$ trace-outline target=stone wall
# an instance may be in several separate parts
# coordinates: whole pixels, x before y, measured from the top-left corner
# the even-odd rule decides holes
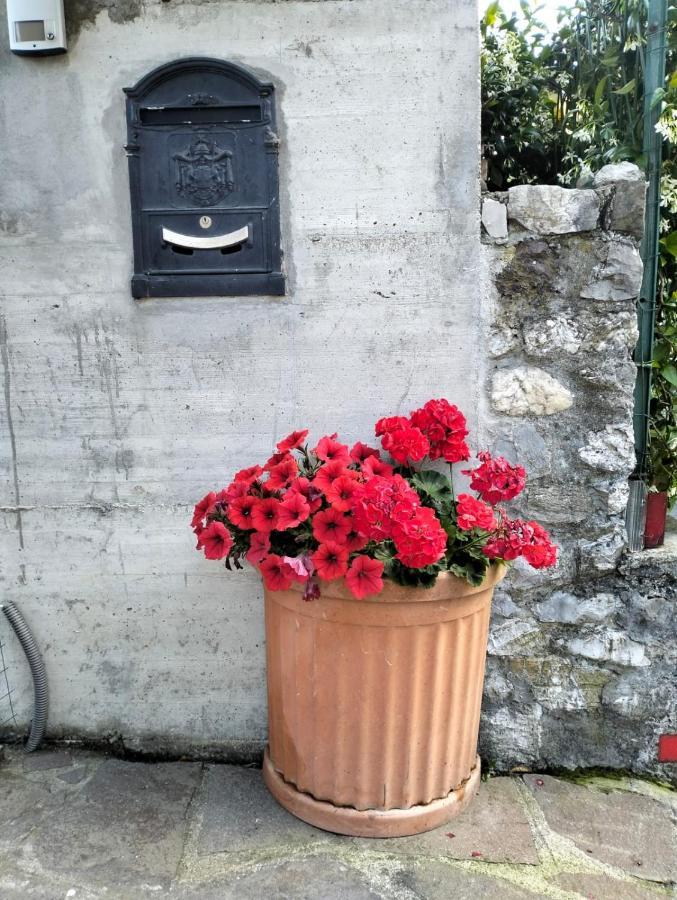
[[[196,552],[189,523],[194,502],[248,463],[268,458],[279,436],[308,425],[316,436],[340,428],[345,440],[367,439],[378,416],[414,408],[432,396],[446,395],[476,417],[480,375],[467,367],[468,354],[482,356],[475,297],[479,274],[479,45],[476,0],[285,0],[187,0],[128,2],[68,0],[69,52],[62,57],[28,58],[9,54],[5,17],[0,15],[0,65],[3,83],[0,267],[3,293],[0,326],[0,572],[2,597],[18,602],[44,651],[51,691],[50,734],[116,739],[135,747],[232,755],[241,747],[260,746],[266,732],[262,596],[258,577],[249,571],[231,575]],[[190,55],[225,57],[275,83],[278,106],[282,234],[288,290],[286,297],[175,298],[135,302],[129,291],[132,249],[123,89],[163,62]],[[31,713],[29,681],[20,677],[21,658],[9,646],[21,722]]]
[[[528,489],[514,506],[522,515],[539,520],[552,531],[561,549],[557,568],[539,573],[517,564],[498,592],[493,615],[481,740],[483,754],[502,770],[518,765],[545,767],[615,767],[667,777],[677,769],[657,763],[658,735],[677,728],[676,636],[677,552],[626,554],[624,519],[628,477],[634,466],[632,415],[635,369],[631,356],[637,337],[635,305],[643,275],[638,243],[642,233],[645,184],[638,169],[626,164],[605,167],[589,187],[519,186],[484,198],[482,215],[487,279],[482,312],[489,356],[483,417],[484,443],[528,468]]]

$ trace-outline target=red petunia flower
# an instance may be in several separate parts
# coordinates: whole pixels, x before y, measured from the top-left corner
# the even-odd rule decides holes
[[[361,466],[361,470],[362,474],[368,477],[377,476],[387,477],[392,475],[394,470],[391,465],[381,460],[380,456],[373,455],[364,460]]]
[[[379,450],[358,441],[354,445],[350,451],[350,456],[353,461],[359,464],[363,462],[371,456],[379,456]]]
[[[354,558],[345,577],[346,583],[353,596],[359,599],[379,594],[383,588],[383,581],[382,577],[384,566],[382,562],[363,555]]]
[[[297,477],[291,482],[286,497],[291,493],[300,493],[308,503],[311,514],[318,510],[322,504],[323,493],[319,487],[318,487],[306,477]]]
[[[350,462],[350,454],[348,446],[336,440],[336,435],[331,436],[325,436],[321,438],[314,450],[315,455],[324,462],[331,462],[338,461],[347,464]]]
[[[244,483],[248,486],[258,479],[263,472],[262,466],[255,465],[239,471],[234,478],[234,482],[239,483]]]
[[[349,554],[347,549],[332,541],[321,544],[317,551],[312,556],[312,560],[315,566],[317,575],[323,580],[328,581],[334,580],[345,575],[348,567],[348,558]]]
[[[233,545],[233,540],[230,532],[224,524],[220,522],[215,521],[208,524],[202,531],[198,540],[198,547],[202,548],[207,559],[218,560],[222,559],[227,556]]]
[[[416,462],[424,458],[430,451],[430,445],[427,438],[418,428],[409,425],[406,427],[386,432],[382,438],[382,447],[398,462],[404,465],[409,460]]]
[[[247,495],[233,500],[228,506],[228,519],[235,525],[245,530],[249,530],[254,528],[252,521],[252,511],[258,502],[257,498]]]
[[[277,443],[276,447],[279,451],[284,452],[296,449],[302,446],[308,434],[308,429],[303,430],[298,430],[294,431],[281,441]]]
[[[310,507],[306,499],[301,493],[294,491],[288,491],[281,503],[279,509],[277,529],[281,531],[296,527],[302,522],[306,520],[310,514]]]
[[[336,479],[342,476],[357,478],[357,473],[353,470],[348,469],[343,461],[339,460],[334,460],[323,464],[318,471],[313,480],[313,485],[324,493],[326,493]]]
[[[481,530],[492,531],[496,526],[496,521],[492,507],[477,499],[468,494],[462,494],[458,496],[457,507],[457,525],[460,530],[471,530],[476,528]]]
[[[522,491],[526,483],[526,470],[521,466],[517,465],[513,466],[503,457],[492,458],[491,454],[486,451],[481,451],[476,455],[481,461],[481,465],[473,470],[462,470],[464,474],[471,476],[470,484],[471,488],[479,493],[482,500],[493,505],[513,499]]]
[[[282,490],[295,478],[298,472],[298,465],[293,456],[288,455],[276,465],[269,470],[269,477],[264,486],[268,491]]]
[[[268,459],[264,465],[263,470],[266,471],[270,471],[270,469],[277,465],[289,456],[289,452],[285,451],[286,452],[276,452]]]
[[[269,533],[259,532],[255,532],[250,539],[250,546],[245,556],[248,562],[253,565],[257,565],[261,563],[269,553],[270,547],[270,537]]]
[[[350,476],[342,475],[334,480],[326,492],[327,501],[336,509],[342,512],[346,512],[351,509],[351,500],[359,486],[355,478]]]
[[[259,570],[263,577],[266,588],[272,591],[284,591],[289,589],[292,584],[294,573],[290,566],[277,554],[271,554],[259,564]]]
[[[349,552],[357,552],[365,548],[368,542],[367,538],[354,528],[351,528],[346,537],[344,543],[344,545]]]
[[[271,498],[258,499],[252,511],[251,517],[254,528],[258,531],[265,532],[269,532],[277,528],[278,522],[280,503],[278,499],[270,497]]]
[[[216,492],[209,492],[195,507],[193,517],[191,521],[191,527],[195,528],[196,526],[201,527],[203,526],[205,517],[209,508],[212,507],[216,499]]]
[[[320,543],[329,542],[343,543],[351,529],[351,523],[349,519],[336,509],[331,507],[315,514],[312,524],[313,535]]]

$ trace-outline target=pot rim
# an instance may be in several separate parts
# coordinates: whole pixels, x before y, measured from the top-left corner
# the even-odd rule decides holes
[[[324,599],[329,599],[362,604],[366,602],[377,603],[406,603],[439,602],[445,600],[460,599],[492,589],[506,576],[507,566],[503,563],[491,563],[486,576],[480,585],[474,586],[449,572],[441,572],[431,587],[401,585],[385,577],[383,590],[378,595],[370,595],[362,599],[354,597],[343,578],[329,582],[319,579],[320,589],[320,602]],[[294,592],[303,593],[304,583],[294,582],[289,590]],[[285,592],[269,591],[271,595]]]

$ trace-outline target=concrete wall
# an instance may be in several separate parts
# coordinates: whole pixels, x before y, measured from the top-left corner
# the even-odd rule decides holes
[[[188,524],[192,505],[207,489],[225,484],[234,470],[268,456],[277,438],[295,427],[311,426],[316,435],[338,427],[346,439],[369,438],[368,427],[379,415],[409,410],[432,396],[446,396],[466,410],[474,427],[479,399],[479,163],[478,32],[475,0],[324,0],[110,3],[67,2],[72,47],[60,58],[28,59],[10,55],[4,30],[0,36],[4,112],[0,216],[1,330],[4,389],[1,424],[2,595],[19,603],[43,648],[51,680],[51,734],[118,735],[131,746],[233,746],[265,737],[265,703],[262,607],[258,579],[248,572],[231,576],[195,552]],[[206,298],[134,302],[130,296],[131,238],[122,89],[157,65],[183,55],[213,55],[241,63],[276,82],[281,143],[282,230],[289,289],[286,298]],[[21,719],[31,708],[12,641],[9,650]]]

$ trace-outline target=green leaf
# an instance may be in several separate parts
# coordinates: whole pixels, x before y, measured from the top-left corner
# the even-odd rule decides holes
[[[660,244],[662,249],[673,256],[677,257],[677,231],[673,231],[660,240]]]
[[[677,387],[677,369],[674,364],[669,364],[671,365],[666,366],[660,370],[661,376],[667,380],[671,384]]]
[[[627,95],[635,90],[636,80],[632,79],[620,88],[613,91],[614,94],[621,95]]]
[[[594,104],[599,105],[603,97],[605,88],[608,80],[608,76],[604,76],[598,83],[595,90],[594,99]]]
[[[425,494],[431,498],[440,501],[451,497],[451,485],[449,477],[441,473],[434,470],[424,470],[415,474],[411,479],[412,485],[419,491]]]
[[[485,25],[490,27],[494,25],[497,19],[500,8],[499,0],[494,0],[487,8],[484,17],[484,21]]]

